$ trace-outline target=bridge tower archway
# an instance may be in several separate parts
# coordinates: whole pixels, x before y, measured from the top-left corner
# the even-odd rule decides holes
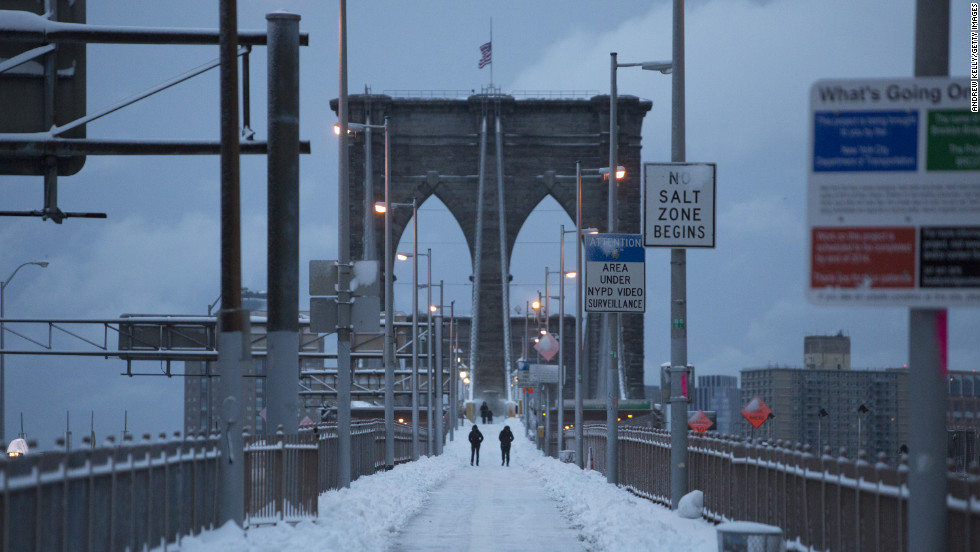
[[[389,119],[391,173],[390,200],[409,204],[414,197],[419,205],[436,195],[460,225],[470,253],[474,303],[468,345],[475,391],[495,391],[507,397],[508,377],[520,352],[511,350],[511,312],[503,306],[509,302],[510,263],[517,235],[533,209],[549,195],[575,220],[576,188],[574,176],[576,160],[590,170],[608,165],[609,137],[609,95],[582,99],[521,99],[493,93],[472,95],[465,99],[403,98],[370,94],[349,96],[349,121],[378,125]],[[350,171],[351,249],[382,259],[384,222],[364,214],[367,205],[384,199],[384,132],[377,131],[349,140]],[[641,125],[652,104],[633,96],[617,98],[619,164],[627,168],[627,177],[617,185],[617,228],[624,233],[639,233],[641,207]],[[623,315],[625,392],[630,399],[643,397],[643,315]],[[582,226],[606,229],[608,185],[592,179],[583,183]],[[411,220],[411,210],[399,210],[392,213],[393,232],[396,244]],[[588,340],[594,343],[586,363],[596,365],[598,333],[590,330]],[[368,135],[372,146],[364,147]]]

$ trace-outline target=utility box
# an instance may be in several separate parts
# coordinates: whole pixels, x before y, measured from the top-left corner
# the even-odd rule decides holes
[[[781,528],[760,523],[743,521],[737,521],[721,524],[716,527],[718,538],[718,552],[786,552],[785,542]]]

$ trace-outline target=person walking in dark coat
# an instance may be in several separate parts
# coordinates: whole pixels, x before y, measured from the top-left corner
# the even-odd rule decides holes
[[[510,426],[505,426],[499,434],[499,438],[502,457],[502,466],[504,465],[509,466],[511,444],[514,440],[514,436],[509,427]]]
[[[482,423],[486,424],[487,422],[489,407],[484,400],[481,406],[480,411],[481,419]]]
[[[478,427],[474,424],[468,437],[471,447],[471,466],[474,465],[474,457],[477,467],[479,464],[479,452],[481,444],[484,438]]]

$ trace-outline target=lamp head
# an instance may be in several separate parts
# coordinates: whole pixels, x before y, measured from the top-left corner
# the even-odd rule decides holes
[[[397,260],[401,261],[405,261],[409,259],[409,255],[402,253],[397,253],[396,256]]]
[[[625,177],[626,173],[625,167],[619,165],[616,167],[615,176],[616,180],[621,180]],[[608,179],[609,172],[610,172],[608,167],[604,167],[599,169],[600,174],[603,175],[603,179]]]
[[[644,62],[640,64],[642,70],[649,70],[658,71],[665,75],[672,73],[673,66],[672,61],[655,61],[651,62]]]
[[[536,310],[540,309],[541,305],[539,301],[535,300],[536,301],[532,301],[531,306],[532,309]]]
[[[36,263],[39,267],[43,268],[47,267],[49,264],[49,262],[45,261],[41,261]]]
[[[382,202],[377,202],[379,203],[375,203],[374,208],[375,212],[381,214],[385,213],[387,209],[385,204]]]

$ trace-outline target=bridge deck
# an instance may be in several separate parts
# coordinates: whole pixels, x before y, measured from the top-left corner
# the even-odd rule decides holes
[[[393,540],[392,552],[407,552],[440,550],[471,551],[584,550],[578,531],[572,528],[569,521],[559,510],[557,502],[549,496],[542,483],[526,466],[531,455],[539,455],[532,442],[523,436],[523,426],[510,419],[508,423],[515,434],[509,466],[502,466],[498,435],[505,421],[479,426],[485,438],[481,451],[480,466],[469,467],[469,447],[466,438],[472,423],[458,433],[455,442],[446,444],[445,454],[455,456],[463,467],[433,491],[428,502]]]

